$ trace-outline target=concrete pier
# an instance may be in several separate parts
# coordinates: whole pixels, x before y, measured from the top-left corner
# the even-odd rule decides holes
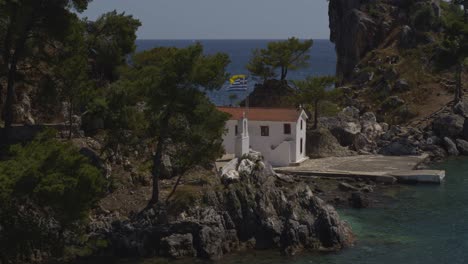
[[[308,160],[301,164],[300,166],[275,168],[275,171],[279,173],[303,176],[350,178],[359,178],[368,179],[379,182],[392,183],[398,182],[403,183],[432,183],[439,184],[445,179],[445,171],[433,170],[417,170],[417,166],[427,158],[427,155],[415,156],[393,156],[371,155],[360,155],[362,156],[341,157],[337,157]]]

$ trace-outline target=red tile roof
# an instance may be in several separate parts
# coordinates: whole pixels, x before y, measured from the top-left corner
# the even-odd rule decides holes
[[[243,107],[217,107],[219,111],[227,113],[231,115],[231,120],[238,120],[242,118],[245,111],[247,119],[254,121],[267,121],[290,122],[296,122],[303,111],[291,108],[261,108],[251,107],[247,109]]]

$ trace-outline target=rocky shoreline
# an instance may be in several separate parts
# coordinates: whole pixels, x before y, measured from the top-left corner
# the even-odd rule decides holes
[[[260,155],[254,154],[242,159],[231,174],[239,174],[238,180],[223,180],[225,187],[211,190],[203,195],[200,206],[195,206],[177,216],[168,215],[166,208],[161,207],[145,211],[125,221],[115,220],[108,216],[96,217],[89,227],[90,231],[89,239],[108,241],[108,247],[95,254],[99,256],[140,257],[152,257],[159,256],[173,258],[195,257],[214,260],[219,259],[226,254],[245,249],[278,249],[284,254],[293,255],[304,250],[332,251],[353,245],[354,237],[348,225],[340,219],[335,209],[316,196],[309,186],[279,177],[268,164],[263,161]]]

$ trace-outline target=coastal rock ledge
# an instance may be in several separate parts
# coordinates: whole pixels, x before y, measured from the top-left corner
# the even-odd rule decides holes
[[[125,257],[143,257],[162,256],[174,258],[193,257],[208,259],[219,259],[227,253],[245,249],[280,249],[284,254],[293,255],[303,250],[339,250],[352,244],[354,240],[351,230],[346,222],[341,221],[335,209],[317,197],[306,184],[300,184],[283,181],[274,172],[271,166],[255,156],[248,156],[249,161],[255,164],[252,174],[239,173],[242,180],[205,193],[202,198],[201,205],[191,209],[170,220],[163,208],[146,211],[127,221],[115,221],[107,228],[98,228],[94,230],[94,237],[107,240],[110,244],[104,255],[110,254]],[[243,164],[241,159],[238,164]]]

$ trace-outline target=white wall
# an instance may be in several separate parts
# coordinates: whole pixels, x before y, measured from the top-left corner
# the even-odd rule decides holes
[[[289,164],[292,160],[291,153],[293,153],[291,149],[288,151],[284,151],[284,146],[282,146],[283,151],[274,151],[281,144],[285,141],[294,141],[296,137],[295,128],[296,124],[292,122],[283,122],[261,121],[249,121],[249,127],[250,145],[253,150],[260,151],[264,156],[272,165],[279,166],[285,166],[282,164]],[[261,126],[269,126],[269,137],[261,136]],[[284,124],[291,124],[291,135],[285,135],[284,133]]]
[[[261,152],[267,160],[275,166],[286,166],[293,162],[297,162],[302,160],[306,157],[305,153],[306,139],[306,120],[304,115],[300,116],[297,122],[283,122],[261,121],[248,121],[248,127],[250,147],[253,150]],[[237,120],[229,120],[226,124],[227,131],[223,138],[223,144],[227,154],[236,154],[236,143],[237,137],[235,134],[235,126],[239,124]],[[261,126],[269,126],[269,136],[261,136]],[[284,134],[284,124],[290,124],[291,128],[291,134],[287,135]],[[301,131],[300,124],[301,119],[303,122],[303,128]],[[238,130],[239,134],[242,133],[242,129],[239,125]],[[302,154],[300,150],[301,137],[302,139]]]
[[[235,127],[238,123],[238,121],[234,120],[228,120],[226,123],[226,131],[224,136],[223,137],[223,145],[225,149],[225,152],[229,154],[235,154],[236,135],[235,134]]]
[[[298,120],[296,124],[296,139],[297,137],[294,153],[295,151],[294,157],[294,161],[292,162],[297,162],[303,160],[306,156],[306,148],[305,150],[306,142],[306,127],[307,125],[305,117],[301,115]],[[302,140],[302,154],[301,151],[301,138]],[[301,128],[301,120],[303,124],[302,129]]]

